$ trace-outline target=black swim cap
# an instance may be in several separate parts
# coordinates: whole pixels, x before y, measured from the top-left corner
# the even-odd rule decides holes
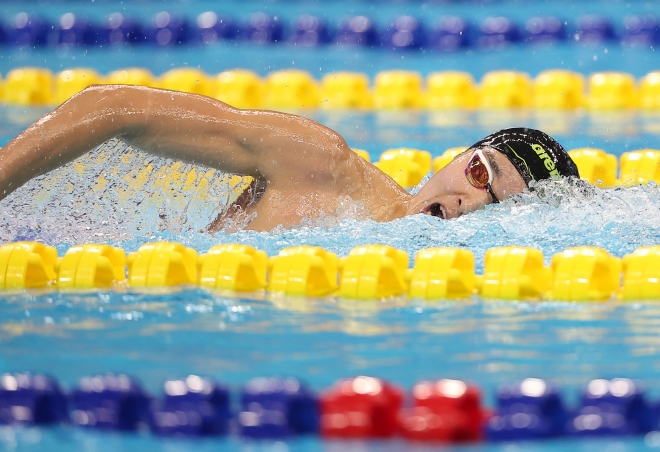
[[[471,146],[470,148],[478,148],[489,146],[504,154],[519,172],[528,186],[531,180],[539,180],[562,176],[572,176],[579,177],[578,168],[564,148],[550,136],[538,130],[525,128],[510,128],[499,131],[488,136]]]

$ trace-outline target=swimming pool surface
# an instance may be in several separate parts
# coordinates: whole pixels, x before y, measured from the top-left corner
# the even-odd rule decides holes
[[[475,297],[460,301],[425,303],[401,299],[367,302],[254,295],[246,298],[187,287],[178,289],[72,292],[35,291],[15,293],[0,292],[0,371],[48,372],[70,389],[80,378],[94,373],[121,372],[137,376],[150,392],[159,396],[164,380],[197,373],[229,384],[235,391],[252,376],[298,376],[316,390],[330,386],[336,379],[363,373],[387,379],[409,388],[419,379],[456,378],[480,384],[490,405],[497,385],[528,377],[548,378],[560,384],[569,403],[576,401],[578,390],[592,378],[627,377],[643,381],[655,402],[660,396],[660,306],[653,303],[506,302]],[[345,257],[355,245],[381,242],[413,253],[432,246],[458,246],[475,252],[478,273],[483,270],[483,255],[488,248],[507,245],[533,246],[542,250],[548,263],[553,254],[575,245],[597,245],[620,257],[643,245],[660,244],[660,189],[656,186],[604,190],[580,184],[548,183],[506,202],[451,221],[417,215],[382,224],[365,219],[359,207],[349,202],[334,216],[307,222],[304,227],[288,230],[207,234],[203,228],[228,199],[219,174],[212,176],[218,185],[199,195],[172,180],[153,179],[138,188],[121,180],[122,175],[141,171],[147,158],[154,168],[166,170],[175,163],[136,154],[128,164],[117,157],[126,151],[121,143],[114,143],[77,162],[87,169],[81,174],[71,165],[26,185],[0,204],[0,243],[21,239],[39,240],[57,247],[60,255],[72,244],[96,241],[120,246],[130,252],[147,242],[161,239],[181,242],[203,253],[217,243],[239,242],[252,245],[273,255],[289,245],[316,244]],[[517,47],[489,53],[428,54],[339,49],[292,51],[287,45],[268,48],[229,44],[212,47],[153,51],[145,48],[84,51],[2,51],[0,73],[19,66],[37,65],[56,70],[78,66],[93,67],[102,73],[136,64],[159,74],[175,66],[191,65],[210,73],[241,66],[264,75],[273,70],[294,67],[311,71],[317,77],[336,70],[360,70],[372,76],[381,69],[406,68],[426,73],[446,69],[465,69],[479,79],[487,70],[518,69],[534,75],[547,68],[568,68],[585,74],[602,70],[623,70],[639,77],[659,67],[654,50],[628,49],[614,44],[592,47],[561,45],[549,48]],[[347,112],[303,111],[307,115],[340,132],[352,147],[369,150],[373,160],[388,147],[407,146],[428,150],[436,157],[449,147],[467,145],[500,128],[523,125],[539,128],[555,136],[566,148],[597,147],[616,155],[635,149],[659,147],[660,115],[631,112],[601,114],[521,111],[503,112]],[[66,427],[31,429],[0,428],[0,447],[9,451],[223,450],[232,451],[398,451],[413,447],[403,441],[341,442],[305,438],[283,442],[251,442],[234,437],[198,440],[165,440],[146,434],[104,434]],[[291,16],[306,11],[336,18],[347,9],[384,18],[400,12],[436,15],[446,10],[480,18],[499,10],[520,18],[539,12],[576,15],[594,8],[588,2],[525,3],[498,2],[480,6],[406,3],[330,2],[277,2],[267,3],[229,2],[238,15],[269,7]],[[660,447],[654,436],[606,440],[553,441],[517,444],[460,446],[459,450],[584,450],[629,451]],[[47,110],[0,106],[0,144],[4,144]],[[616,17],[631,10],[647,11],[646,2],[599,2],[598,6]],[[189,8],[190,14],[218,8],[215,3],[195,2],[190,4],[168,3],[167,8]],[[45,14],[57,15],[82,5],[65,2],[42,6]],[[164,5],[148,2],[135,6],[139,14],[152,14]],[[103,3],[92,13],[102,15],[116,10],[119,5]],[[1,4],[6,15],[19,10],[20,5]],[[437,450],[441,446],[414,445],[415,450]],[[186,164],[176,169],[187,175],[193,168]],[[101,176],[112,183],[98,185]]]

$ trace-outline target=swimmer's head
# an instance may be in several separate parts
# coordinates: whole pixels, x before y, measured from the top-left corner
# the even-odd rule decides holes
[[[435,174],[410,202],[407,214],[423,213],[449,219],[483,208],[487,204],[502,201],[513,195],[520,193],[533,181],[570,176],[579,177],[578,169],[564,148],[550,136],[538,130],[523,128],[503,129],[488,136],[474,144]]]
[[[539,130],[523,128],[512,128],[502,130],[488,136],[471,146],[468,150],[490,147],[504,154],[514,166],[527,185],[533,180],[537,181],[562,176],[567,177],[572,176],[579,177],[577,166],[562,146],[550,136]]]

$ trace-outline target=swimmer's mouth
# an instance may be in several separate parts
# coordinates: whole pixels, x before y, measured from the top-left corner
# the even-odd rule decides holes
[[[434,203],[425,207],[421,212],[422,213],[428,215],[434,216],[443,219],[447,218],[446,217],[445,211],[443,207],[440,203]]]

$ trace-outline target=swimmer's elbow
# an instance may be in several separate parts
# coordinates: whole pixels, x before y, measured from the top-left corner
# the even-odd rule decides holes
[[[118,99],[126,96],[122,94],[124,87],[113,85],[91,85],[74,95],[62,104],[59,108],[69,110],[71,114],[83,116],[88,119],[94,117],[96,113],[102,111],[106,113],[111,112],[119,104]]]
[[[121,137],[126,134],[139,132],[145,128],[145,118],[150,101],[149,93],[141,93],[140,87],[120,85],[91,85],[78,93],[62,104],[58,109],[61,117],[67,118],[67,122],[71,124],[81,124],[93,131],[99,136],[109,139],[115,137]]]
[[[150,91],[157,91],[153,89],[141,86],[125,85],[110,85],[96,84],[88,86],[72,97],[67,102],[75,100],[79,102],[92,102],[97,103],[102,102],[110,105],[136,105],[140,104],[141,100],[148,96]]]
[[[118,94],[125,90],[126,87],[119,85],[102,85],[96,84],[94,85],[90,85],[68,99],[63,105],[64,105],[73,101],[78,102],[98,101],[98,96],[106,96],[110,93],[113,92]]]

